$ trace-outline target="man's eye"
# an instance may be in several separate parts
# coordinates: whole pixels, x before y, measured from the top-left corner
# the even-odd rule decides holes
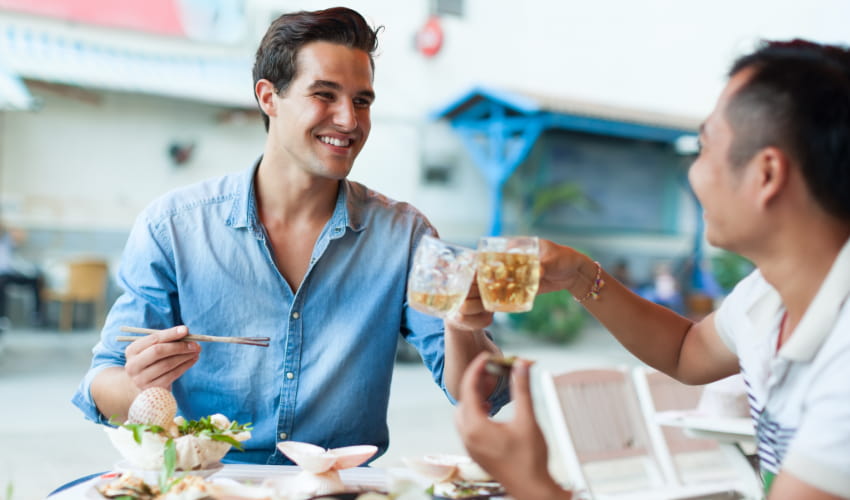
[[[325,100],[333,100],[334,96],[335,95],[329,92],[316,92],[314,95]]]
[[[355,99],[354,101],[354,105],[359,108],[367,108],[371,107],[372,101],[368,99]]]

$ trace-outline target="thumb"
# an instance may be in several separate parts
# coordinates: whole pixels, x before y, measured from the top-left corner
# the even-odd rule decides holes
[[[534,413],[533,404],[530,386],[530,369],[532,362],[522,359],[517,359],[512,368],[511,389],[513,399],[516,405],[515,414],[517,419],[535,420]]]

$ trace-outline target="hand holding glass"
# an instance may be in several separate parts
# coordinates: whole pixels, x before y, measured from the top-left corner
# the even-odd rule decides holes
[[[475,251],[458,245],[453,245],[429,236],[423,236],[414,256],[414,262],[408,281],[408,303],[415,309],[427,314],[443,318],[452,316],[459,310],[469,291],[475,271]]]
[[[538,237],[484,237],[479,240],[477,263],[477,280],[484,308],[493,312],[523,312],[531,310],[539,287],[540,271],[539,246]]]

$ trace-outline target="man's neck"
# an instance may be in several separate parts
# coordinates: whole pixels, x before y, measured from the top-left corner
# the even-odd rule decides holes
[[[796,230],[778,234],[769,241],[763,254],[754,256],[753,259],[764,277],[779,293],[787,312],[786,336],[790,336],[814,298],[833,265],[837,256],[850,237],[850,224],[839,222],[828,218],[803,221]]]
[[[255,188],[260,218],[265,223],[271,220],[284,225],[309,223],[313,222],[324,224],[332,215],[336,202],[339,186],[339,180],[310,175],[302,170],[290,167],[264,156],[258,168],[255,180]]]

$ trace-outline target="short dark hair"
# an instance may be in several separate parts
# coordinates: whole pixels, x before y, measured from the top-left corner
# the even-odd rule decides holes
[[[845,47],[826,45],[797,39],[789,41],[763,41],[757,50],[736,60],[729,73],[730,77],[745,69],[753,70],[753,74],[731,98],[724,112],[733,132],[729,158],[733,166],[742,166],[763,148],[773,146],[782,149],[800,168],[808,189],[826,211],[844,219],[850,219],[850,51]]]
[[[266,79],[273,83],[276,93],[285,92],[296,75],[297,70],[296,61],[299,50],[306,44],[315,41],[326,41],[365,51],[369,57],[374,72],[374,55],[377,48],[377,35],[381,28],[372,28],[358,12],[343,6],[315,11],[305,11],[283,14],[272,22],[258,47],[253,68],[253,78],[254,88],[260,79]],[[267,131],[269,127],[269,117],[260,109]]]

